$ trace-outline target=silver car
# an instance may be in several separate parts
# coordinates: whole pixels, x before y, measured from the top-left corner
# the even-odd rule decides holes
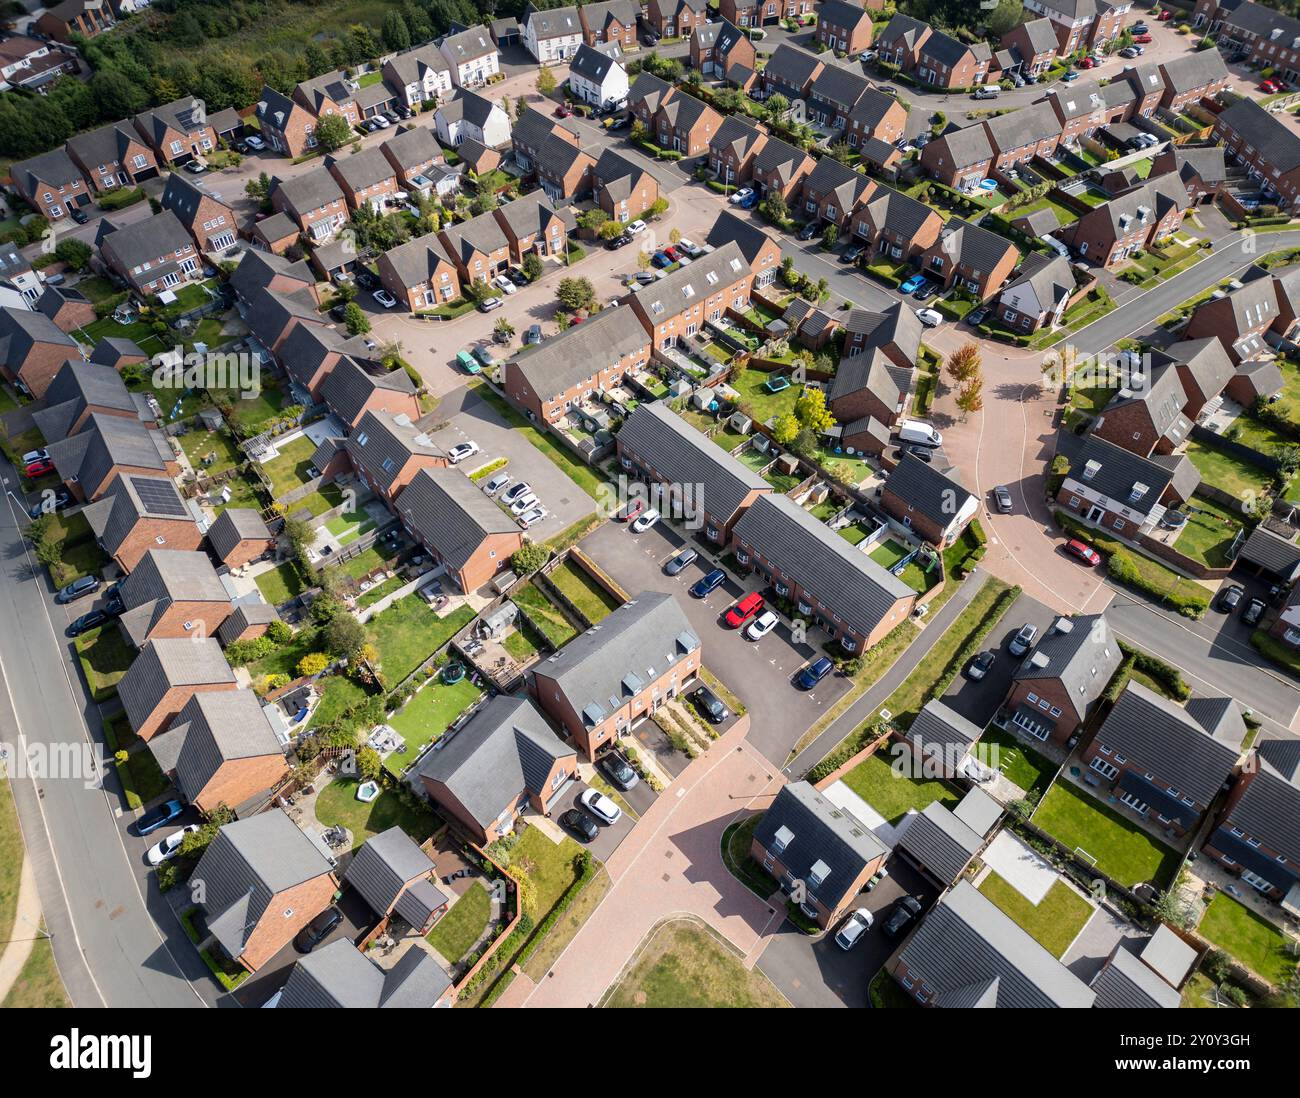
[[[1024,655],[1030,650],[1037,635],[1038,629],[1035,625],[1027,623],[1020,628],[1009,644],[1009,650],[1011,654],[1018,657]]]
[[[491,476],[484,485],[483,491],[488,495],[492,496],[501,491],[512,479],[509,473],[500,472]]]
[[[835,936],[835,942],[841,949],[850,950],[859,942],[864,934],[872,927],[874,920],[871,912],[865,908],[859,908],[850,913]]]
[[[1011,513],[1013,506],[1012,498],[1008,488],[1000,485],[994,488],[994,495],[998,511],[1002,513]]]

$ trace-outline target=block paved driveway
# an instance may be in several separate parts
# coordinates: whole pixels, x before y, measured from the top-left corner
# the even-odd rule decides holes
[[[442,446],[473,440],[483,451],[461,463],[460,468],[467,474],[502,457],[509,458],[504,470],[516,480],[526,479],[549,514],[542,522],[530,528],[527,534],[533,541],[543,541],[558,534],[579,520],[596,512],[596,503],[519,432],[510,428],[495,408],[473,390],[463,386],[445,396],[435,414],[436,419],[449,421],[447,426],[430,434]]]
[[[624,811],[618,821],[610,826],[597,818],[598,832],[596,838],[589,844],[560,823],[563,813],[574,808],[589,816],[596,817],[578,803],[580,796],[590,788],[584,781],[571,781],[551,810],[551,817],[555,824],[576,841],[591,851],[592,855],[602,861],[608,861],[633,828],[635,821]]]
[[[850,685],[849,680],[834,673],[809,692],[796,689],[790,680],[809,661],[822,653],[810,644],[796,644],[784,623],[760,642],[751,642],[723,623],[723,614],[743,592],[731,579],[705,599],[691,598],[687,589],[713,567],[703,557],[676,577],[666,576],[661,565],[686,543],[681,534],[662,521],[642,535],[619,523],[606,523],[580,544],[630,595],[649,589],[674,594],[703,644],[705,665],[746,704],[753,721],[748,741],[777,766],[782,765],[799,738]]]

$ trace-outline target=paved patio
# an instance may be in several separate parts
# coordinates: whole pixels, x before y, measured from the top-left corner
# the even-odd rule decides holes
[[[1041,903],[1059,876],[1049,863],[1015,836],[1004,830],[995,837],[983,854],[983,862],[1032,903],[1036,905]]]

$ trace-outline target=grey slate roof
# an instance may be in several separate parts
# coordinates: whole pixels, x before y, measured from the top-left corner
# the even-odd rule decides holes
[[[915,591],[786,496],[768,493],[759,497],[746,511],[736,525],[734,533],[826,605],[833,607],[846,624],[862,635],[868,635],[902,600],[915,598]]]
[[[827,102],[846,115],[855,107],[861,97],[871,87],[861,72],[835,65],[826,65],[814,80],[809,94],[810,98]]]
[[[420,426],[404,414],[394,415],[384,412],[368,411],[347,440],[346,447],[355,464],[364,467],[373,482],[388,490],[405,464],[414,456],[445,457],[443,448],[433,442]]]
[[[257,510],[250,508],[226,508],[209,528],[208,537],[219,558],[225,559],[245,540],[269,540],[272,536],[266,524]]]
[[[820,159],[805,181],[804,188],[806,195],[815,193],[821,198],[832,193],[835,197],[835,205],[843,215],[853,210],[858,200],[872,187],[872,181],[863,174],[827,156]]]
[[[359,191],[395,177],[395,169],[379,146],[372,146],[359,152],[339,157],[328,157],[324,163],[333,166],[336,175],[341,178],[353,192]]]
[[[133,731],[142,725],[170,689],[176,687],[221,684],[235,684],[235,677],[217,641],[210,637],[197,640],[186,638],[157,638],[144,646],[118,684],[118,694]]]
[[[960,170],[992,159],[994,154],[987,132],[981,124],[977,123],[950,132],[939,138],[938,142],[947,146],[949,157],[954,168]]]
[[[399,826],[394,825],[365,842],[355,854],[344,876],[344,881],[358,891],[377,914],[387,914],[405,886],[433,872],[434,862]]]
[[[233,641],[240,638],[241,634],[250,626],[266,624],[280,620],[277,610],[274,606],[264,601],[246,601],[233,604],[231,613],[218,629],[218,637],[223,645],[228,645]]]
[[[137,645],[142,643],[160,616],[173,602],[186,601],[230,604],[230,596],[218,578],[208,557],[202,552],[150,549],[122,584],[121,593],[126,610],[119,620],[120,625]]]
[[[1126,947],[1127,941],[1121,941],[1112,957],[1093,980],[1091,986],[1096,995],[1094,1006],[1098,1008],[1140,1009],[1179,1008],[1181,998],[1177,990],[1171,987]]]
[[[282,758],[284,752],[263,710],[260,700],[251,689],[239,689],[227,691],[205,691],[194,694],[179,713],[172,727],[163,734],[168,738],[179,737],[181,741],[175,767],[178,787],[187,800],[192,801],[218,773],[224,764],[231,761],[269,756]]]
[[[463,567],[489,536],[517,533],[518,528],[508,515],[458,469],[421,469],[401,493],[397,505],[404,519],[442,559],[455,568]]]
[[[193,524],[193,517],[170,477],[147,477],[136,474],[118,474],[99,503],[109,502],[97,535],[105,551],[113,557],[141,519],[160,519]]]
[[[292,208],[302,215],[334,202],[343,200],[343,193],[338,183],[328,169],[324,165],[287,180],[274,179],[272,189],[281,193]]]
[[[433,131],[430,127],[412,125],[400,129],[394,136],[388,139],[380,146],[388,155],[391,161],[405,169],[441,158],[441,150]]]
[[[958,762],[961,758],[979,738],[983,730],[938,699],[929,699],[914,719],[906,734],[906,739],[916,749],[928,756],[938,755],[941,760],[952,763]]]
[[[774,240],[757,224],[751,220],[741,218],[727,210],[720,213],[709,230],[705,243],[715,249],[734,242],[748,263],[753,266],[764,247]]]
[[[1001,154],[1060,135],[1061,125],[1053,108],[1045,100],[1026,106],[1010,113],[986,120],[983,124],[987,129],[992,147]]]
[[[894,365],[879,347],[871,346],[861,353],[844,358],[837,369],[828,393],[828,401],[832,402],[865,389],[874,395],[891,411],[896,411],[912,387],[911,371]]]
[[[1035,54],[1044,53],[1056,53],[1059,47],[1052,21],[1044,16],[1026,21],[1023,26],[1028,40]]]
[[[545,782],[556,761],[577,754],[555,735],[534,703],[529,699],[498,695],[491,700],[439,750],[428,752],[417,766],[419,775],[444,784],[480,825],[488,826],[525,791],[546,798]]]
[[[974,496],[954,477],[910,453],[905,453],[899,463],[887,478],[884,487],[895,494],[941,528],[946,528]]]
[[[189,232],[171,209],[106,233],[107,224],[102,222],[98,242],[101,248],[108,248],[128,271],[145,263],[156,263],[159,258],[194,245]]]
[[[709,142],[710,149],[716,151],[729,150],[733,152],[739,161],[743,161],[756,142],[764,135],[748,120],[735,115],[728,115]]]
[[[484,27],[478,25],[443,39],[441,45],[443,50],[450,52],[459,65],[498,51]]]
[[[33,413],[32,417],[47,443],[66,437],[74,422],[89,408],[136,413],[137,406],[115,367],[70,359],[55,375],[46,390],[43,407]]]
[[[826,907],[834,909],[869,863],[888,853],[888,849],[866,825],[828,799],[807,781],[798,781],[783,786],[755,829],[754,837],[766,850],[776,855],[791,876],[804,882],[809,895],[821,898]],[[819,865],[821,869],[821,884],[814,884]]]
[[[787,185],[793,181],[793,172],[805,162],[809,155],[802,150],[778,138],[769,137],[755,159],[754,170],[767,177],[777,171],[779,180]]]
[[[1002,236],[958,218],[951,218],[940,232],[939,244],[953,263],[985,274],[989,273],[1010,253],[1018,259],[1020,254],[1015,245]]]
[[[865,335],[867,347],[882,347],[893,345],[912,363],[916,363],[924,329],[914,311],[902,302],[897,302],[881,313],[857,309],[850,311],[844,325],[847,333]]]
[[[194,873],[207,884],[200,906],[205,912],[209,929],[232,957],[240,957],[248,940],[276,894],[330,872],[331,868],[316,845],[279,808],[224,825],[200,859]]]
[[[255,107],[255,114],[260,123],[281,131],[295,110],[307,110],[288,96],[265,84]]]
[[[297,960],[283,988],[277,1007],[281,1009],[368,1008],[387,1007],[428,1009],[435,1005],[451,985],[450,978],[429,952],[418,945],[410,949],[385,973],[346,939],[338,939]]]
[[[763,71],[764,80],[776,83],[793,92],[792,98],[802,96],[804,87],[815,79],[826,63],[810,52],[786,42],[776,48]]]
[[[922,980],[937,1006],[969,1006],[976,1000],[980,1005],[1010,1008],[1091,1007],[1096,994],[966,880],[960,880],[925,917],[898,957],[913,977]]]
[[[408,288],[427,284],[436,272],[440,262],[453,263],[438,235],[431,232],[407,242],[387,252],[386,256],[404,285]]]
[[[1079,719],[1084,717],[1089,706],[1100,697],[1124,657],[1104,615],[1078,615],[1074,618],[1060,617],[1026,657],[1014,675],[1014,681],[1058,679],[1062,682]]]
[[[408,374],[402,368],[397,368],[384,375],[374,375],[365,370],[350,357],[344,356],[331,370],[321,388],[321,397],[345,423],[354,423],[365,404],[375,391],[381,389],[399,393],[415,394],[415,386]]]
[[[1160,924],[1144,944],[1139,955],[1144,964],[1154,971],[1165,983],[1175,987],[1181,986],[1198,957],[1197,951],[1166,925]]]
[[[613,68],[622,67],[618,59],[610,56],[600,49],[590,46],[583,42],[578,48],[569,63],[570,71],[598,86],[602,85]]]
[[[529,4],[521,21],[521,26],[530,27],[536,40],[541,41],[547,38],[569,36],[576,34],[581,35],[582,29],[577,7],[553,8],[540,11]]]
[[[939,217],[934,211],[923,203],[891,188],[879,186],[864,207],[868,219],[876,229],[887,231],[905,240],[909,240],[917,235],[927,222]]]
[[[1117,502],[1131,507],[1138,502],[1147,513],[1155,506],[1168,486],[1172,485],[1181,500],[1188,500],[1200,482],[1199,474],[1186,456],[1169,456],[1160,460],[1141,457],[1094,435],[1080,436],[1065,432],[1058,435],[1057,451],[1071,460],[1070,477]],[[1137,484],[1147,485],[1147,491],[1137,500],[1130,503],[1129,498]],[[1092,476],[1086,476],[1089,461],[1098,465]]]
[[[652,116],[662,104],[676,93],[673,86],[660,78],[646,71],[642,71],[636,78],[629,90],[628,102],[630,110],[644,103]]]
[[[38,195],[40,184],[57,187],[82,180],[81,173],[63,147],[27,159],[13,165],[9,174],[30,195]]]
[[[1169,364],[1153,367],[1149,379],[1144,378],[1139,387],[1124,387],[1108,402],[1097,422],[1098,427],[1103,423],[1107,413],[1137,404],[1145,406],[1156,433],[1176,445],[1183,443],[1192,426],[1182,411],[1188,399],[1180,380],[1178,370]]]
[[[1266,523],[1260,523],[1252,531],[1239,551],[1238,560],[1254,564],[1288,580],[1300,575],[1300,546],[1293,540],[1269,528]]]
[[[75,475],[88,492],[97,491],[115,466],[128,466],[165,472],[165,464],[158,444],[159,440],[140,420],[93,411],[77,435],[51,444],[48,448],[53,462],[61,477],[67,480]]]
[[[934,801],[921,812],[909,815],[906,826],[897,840],[898,849],[905,851],[945,886],[956,880],[984,845],[984,838],[961,821],[942,802]]]
[[[514,368],[518,369],[543,401],[553,398],[607,367],[615,365],[625,356],[643,352],[645,359],[649,358],[650,338],[631,309],[603,309],[587,320],[520,352],[514,358]]]
[[[509,233],[518,241],[543,231],[556,216],[556,210],[544,191],[538,190],[502,205],[495,211],[499,218],[505,222]],[[576,153],[581,152],[558,138],[559,143],[565,145]]]
[[[619,441],[651,464],[659,475],[674,483],[702,485],[709,512],[724,521],[733,515],[751,492],[769,492],[771,487],[758,474],[731,456],[661,402],[639,405],[625,421],[618,435]]]
[[[491,211],[442,229],[444,243],[450,248],[451,254],[463,264],[468,264],[476,250],[486,255],[498,250],[508,248],[509,242],[503,229]]]
[[[1222,56],[1217,49],[1206,49],[1183,54],[1162,63],[1167,87],[1180,95],[1230,77]]]
[[[1018,275],[1014,276],[1004,288],[1004,293],[1029,283],[1041,310],[1052,310],[1061,300],[1075,293],[1076,285],[1069,260],[1061,256],[1045,257],[1032,252],[1025,260]]]
[[[96,129],[72,136],[66,142],[66,149],[77,156],[89,167],[122,163],[132,142],[141,144],[140,137],[125,120],[107,124]]]
[[[553,681],[589,728],[598,725],[647,686],[679,664],[701,644],[672,594],[647,591],[637,596],[533,669],[536,675]]]
[[[1155,775],[1159,781],[1207,806],[1231,774],[1241,754],[1241,739],[1233,743],[1217,739],[1203,728],[1182,707],[1132,680],[1127,684],[1096,735],[1097,742],[1125,756],[1135,765]],[[1239,723],[1239,730],[1244,735],[1245,727]]]
[[[826,24],[847,29],[852,29],[869,16],[864,8],[851,0],[824,0],[818,12],[819,25]]]
[[[168,177],[160,202],[164,209],[172,211],[182,223],[188,227],[192,227],[199,213],[201,203],[205,199],[229,210],[229,225],[232,230],[237,228],[233,215],[233,209],[222,199],[217,197],[191,178],[178,173],[172,172]]]

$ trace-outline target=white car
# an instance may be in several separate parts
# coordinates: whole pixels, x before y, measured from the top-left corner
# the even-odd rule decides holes
[[[370,120],[382,130],[390,127],[391,123],[382,115],[375,115]]]
[[[779,623],[778,615],[772,611],[766,611],[747,626],[745,635],[750,639],[756,641],[770,633]]]
[[[390,309],[395,307],[397,303],[396,299],[387,291],[382,288],[373,292],[373,299],[386,309]]]
[[[451,447],[448,451],[448,460],[454,465],[480,452],[480,448],[477,443],[470,441],[469,442],[459,443]]]
[[[924,326],[933,328],[943,324],[943,316],[935,310],[927,308],[922,308],[915,311],[918,318]]]
[[[525,530],[543,521],[549,514],[543,507],[535,507],[518,516],[517,521],[520,526]]]
[[[537,496],[530,492],[518,498],[511,506],[512,513],[516,516],[521,516],[531,509],[539,505],[539,501]]]
[[[867,930],[872,927],[874,920],[871,912],[864,908],[858,908],[849,915],[835,936],[835,943],[845,950],[850,950],[855,946]]]
[[[256,135],[251,135],[244,139],[244,141],[248,148],[254,150],[261,150],[266,147],[263,139]]]
[[[153,866],[159,865],[175,856],[179,851],[182,843],[186,836],[200,830],[200,824],[190,824],[161,840],[149,849],[146,856],[148,863]]]
[[[657,523],[660,517],[660,513],[656,510],[652,508],[646,511],[636,518],[632,524],[632,528],[635,533],[639,533],[649,529]]]
[[[749,199],[755,193],[751,187],[745,186],[738,189],[728,200],[732,204],[739,204]]]
[[[517,292],[517,287],[506,275],[502,274],[495,277],[492,281],[493,285],[502,290],[502,292],[508,296],[513,295]]]
[[[39,449],[24,453],[22,457],[22,462],[24,467],[38,461],[45,461],[49,460],[48,449]]]
[[[628,224],[625,231],[628,235],[635,236],[639,234],[645,230],[647,226],[644,220],[638,219]]]
[[[600,821],[609,824],[615,823],[621,818],[622,812],[618,805],[610,798],[597,790],[589,788],[580,795],[579,802],[583,807]]]
[[[502,501],[508,505],[512,505],[522,497],[531,493],[531,489],[527,482],[520,481],[506,491],[502,497]]]

